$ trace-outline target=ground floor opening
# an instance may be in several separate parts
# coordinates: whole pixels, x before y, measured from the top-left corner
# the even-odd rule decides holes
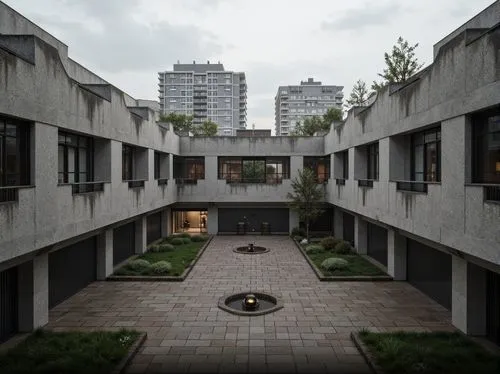
[[[173,223],[172,231],[175,233],[180,233],[184,232],[191,233],[206,233],[208,230],[208,213],[206,209],[176,209],[172,211],[172,225]]]

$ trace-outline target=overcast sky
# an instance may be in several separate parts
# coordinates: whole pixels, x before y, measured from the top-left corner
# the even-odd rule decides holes
[[[210,61],[223,63],[227,70],[242,71],[246,73],[248,88],[248,127],[255,123],[256,128],[274,128],[274,97],[279,85],[296,84],[310,76],[325,83],[344,86],[344,96],[348,96],[355,81],[359,78],[371,83],[384,66],[383,53],[390,50],[399,36],[419,45],[416,56],[427,65],[432,62],[432,45],[493,2],[492,0],[381,0],[377,1],[359,0],[164,0],[3,0],[9,5],[69,45],[69,56],[134,97],[158,100],[157,71],[172,70],[172,64],[179,60],[185,63]]]

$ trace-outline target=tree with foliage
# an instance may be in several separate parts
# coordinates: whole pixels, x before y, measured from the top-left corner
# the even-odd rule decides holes
[[[341,121],[343,115],[341,110],[336,108],[329,108],[326,113],[322,116],[313,116],[307,117],[301,122],[297,122],[291,135],[298,136],[314,136],[315,133],[322,131],[329,131],[332,123],[335,121]]]
[[[351,93],[349,98],[346,101],[347,105],[345,106],[350,109],[351,107],[358,106],[362,106],[365,101],[370,97],[369,92],[366,86],[366,82],[365,82],[359,78],[358,81],[354,84],[353,89]]]
[[[309,227],[311,222],[318,218],[323,212],[321,205],[324,200],[324,192],[319,184],[317,184],[316,176],[313,170],[305,168],[302,170],[298,169],[298,176],[292,180],[292,187],[293,193],[288,192],[287,198],[291,200],[289,203],[289,207],[298,213],[299,219],[305,223],[306,233],[306,237],[309,241]]]
[[[404,82],[421,69],[423,65],[419,63],[418,59],[415,55],[415,50],[418,46],[418,43],[411,45],[400,36],[397,41],[396,45],[394,45],[391,54],[386,52],[384,55],[385,62],[387,67],[384,69],[382,74],[377,74],[384,80],[380,82],[373,81],[372,89],[377,90],[390,83],[395,83]]]
[[[193,117],[184,114],[170,113],[169,114],[160,116],[160,121],[165,122],[171,123],[173,127],[175,133],[182,135],[188,135],[191,130],[192,132],[192,123]]]
[[[218,129],[218,125],[210,120],[206,120],[199,126],[193,126],[191,131],[192,131],[194,135],[199,136],[213,136],[217,135]]]
[[[342,121],[343,119],[343,113],[341,109],[335,108],[328,108],[327,112],[323,115],[322,119],[323,121],[323,125],[322,130],[324,130],[329,131],[332,123],[338,121]]]

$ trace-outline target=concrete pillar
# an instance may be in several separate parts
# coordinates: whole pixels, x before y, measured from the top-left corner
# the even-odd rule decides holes
[[[391,229],[387,229],[388,248],[387,246],[388,254],[388,258],[387,267],[388,273],[392,276],[394,280],[406,280],[407,276],[406,272],[407,264],[407,242],[406,238],[395,231]]]
[[[18,310],[19,332],[29,332],[36,328],[41,327],[47,324],[49,320],[49,285],[48,252],[38,256],[32,260],[22,264],[18,268],[18,283],[19,301]]]
[[[297,212],[291,209],[289,209],[289,229],[291,234],[292,229],[296,227],[299,227],[299,216]]]
[[[137,254],[141,254],[145,253],[147,245],[147,221],[146,216],[141,216],[135,223],[135,253]]]
[[[452,323],[464,333],[474,335],[484,335],[486,331],[486,273],[485,269],[470,263],[464,259],[456,256],[452,256]]]
[[[97,280],[104,280],[113,273],[113,229],[109,229],[102,233],[97,236]]]
[[[339,239],[343,239],[343,211],[337,208],[334,208],[334,236]]]
[[[161,211],[161,235],[163,238],[169,236],[171,233],[171,208],[165,208],[165,209]]]
[[[218,232],[218,208],[217,206],[213,204],[209,204],[207,215],[207,228],[208,234],[212,235],[216,235]]]
[[[359,216],[355,216],[355,248],[357,253],[360,254],[366,254],[367,252],[367,222],[363,220]]]

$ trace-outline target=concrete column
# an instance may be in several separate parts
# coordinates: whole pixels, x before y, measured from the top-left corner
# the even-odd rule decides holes
[[[146,251],[147,243],[147,221],[146,216],[141,216],[135,223],[135,253],[138,254],[142,254]]]
[[[337,208],[334,208],[334,236],[339,239],[343,239],[343,211]]]
[[[161,211],[161,235],[163,238],[169,236],[171,233],[171,209],[169,208],[165,208],[165,209]]]
[[[390,229],[387,230],[388,242],[388,258],[387,267],[388,273],[392,276],[394,280],[406,280],[407,276],[406,272],[407,264],[407,243],[406,238],[395,231]]]
[[[486,271],[481,267],[472,264],[461,258],[456,256],[452,256],[452,323],[464,333],[474,335],[484,335],[486,331]]]
[[[212,235],[216,235],[218,232],[218,207],[215,205],[210,204],[213,206],[209,205],[208,209],[207,220],[207,228],[208,234]]]
[[[291,234],[292,229],[296,227],[299,227],[299,216],[297,212],[291,209],[289,209],[289,229]]]
[[[48,252],[36,257],[32,260],[22,264],[18,268],[18,278],[19,306],[18,310],[19,328],[19,332],[29,332],[36,328],[41,327],[47,324],[49,320],[49,280],[48,257]]]
[[[355,248],[357,253],[362,254],[366,254],[367,252],[367,222],[363,220],[358,216],[355,216]]]
[[[102,233],[97,236],[97,280],[104,280],[113,273],[113,229],[109,229]]]

